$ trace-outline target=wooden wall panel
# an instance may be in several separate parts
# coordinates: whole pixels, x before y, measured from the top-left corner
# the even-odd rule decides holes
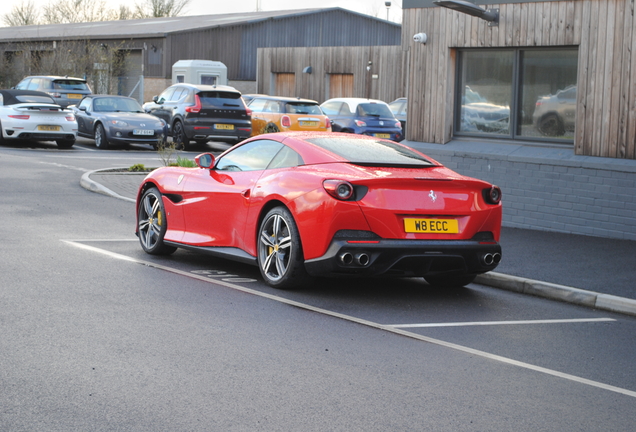
[[[495,4],[488,7],[500,9],[499,26],[489,27],[486,21],[447,9],[436,7],[404,10],[402,46],[408,52],[409,120],[406,133],[407,139],[443,143],[452,139],[452,106],[455,88],[456,48],[486,47],[534,47],[579,46],[579,60],[577,94],[577,115],[574,148],[576,154],[621,158],[636,159],[636,20],[634,16],[635,0],[566,0],[545,2]],[[430,38],[426,45],[414,43],[410,37],[419,32],[426,32]]]

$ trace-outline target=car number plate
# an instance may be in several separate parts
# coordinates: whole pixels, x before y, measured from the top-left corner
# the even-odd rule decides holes
[[[406,218],[404,221],[405,231],[408,233],[438,233],[455,234],[459,233],[458,221],[455,219],[426,219]]]
[[[48,125],[39,125],[38,128],[38,130],[43,131],[58,131],[60,130],[60,126]]]
[[[153,135],[155,131],[151,130],[144,130],[134,129],[133,132],[134,135]]]
[[[228,124],[215,124],[213,129],[230,130],[234,130],[234,125]]]
[[[82,97],[82,95],[80,94],[67,94],[67,98],[74,99],[81,99]]]
[[[391,135],[389,134],[379,133],[374,134],[374,136],[378,138],[390,139]]]
[[[318,122],[314,121],[301,121],[299,122],[300,126],[313,127],[314,127],[318,126]]]

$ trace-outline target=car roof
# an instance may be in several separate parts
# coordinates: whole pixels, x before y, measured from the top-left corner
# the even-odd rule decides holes
[[[230,86],[222,85],[201,85],[186,83],[178,83],[172,85],[172,87],[177,86],[182,86],[187,87],[201,91],[220,91],[240,93],[236,88]]]
[[[335,98],[325,101],[322,105],[331,102],[343,102],[347,104],[352,112],[354,112],[358,105],[365,103],[371,103],[376,104],[389,105],[385,102],[380,100],[375,99],[355,98]]]
[[[66,76],[45,75],[36,75],[34,76],[28,76],[23,78],[24,81],[24,79],[33,78],[46,78],[55,80],[58,79],[67,79],[76,80],[84,82],[86,82],[86,79],[82,78]]]
[[[276,96],[261,95],[253,97],[253,99],[262,99],[279,101],[286,102],[298,102],[311,103],[318,104],[318,102],[314,100],[301,98],[299,97],[288,97]]]
[[[51,96],[47,93],[39,91],[30,90],[8,89],[1,89],[0,93],[2,96],[3,101],[3,105],[10,105],[19,103],[23,103],[15,97],[22,95],[27,95],[44,96],[50,99],[52,104],[55,104]]]

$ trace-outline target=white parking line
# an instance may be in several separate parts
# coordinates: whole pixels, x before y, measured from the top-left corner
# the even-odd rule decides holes
[[[507,321],[466,322],[444,323],[401,324],[386,325],[387,327],[402,328],[419,328],[442,327],[476,326],[507,325],[543,324],[568,323],[599,322],[617,321],[615,319],[607,318],[591,318],[587,319],[584,318],[580,319],[564,319],[542,320],[529,320]]]
[[[167,271],[173,273],[237,290],[307,310],[389,332],[473,355],[549,375],[557,377],[578,383],[636,398],[636,391],[629,390],[542,367],[448,342],[428,337],[397,328],[316,307],[244,287],[225,281],[211,278],[190,272],[169,267],[148,261],[140,260],[94,247],[71,240],[60,240],[66,243],[83,249],[106,255],[110,257]]]

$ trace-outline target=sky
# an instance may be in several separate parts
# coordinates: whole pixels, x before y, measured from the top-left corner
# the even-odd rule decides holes
[[[266,11],[318,8],[340,7],[384,19],[387,19],[387,8],[384,0],[228,0],[191,0],[183,15],[201,15],[246,12],[256,11],[258,6],[259,10]],[[401,8],[402,0],[391,0],[391,6],[388,10],[389,21],[401,22],[402,12]],[[0,9],[0,17],[5,15],[16,5],[28,0],[3,0]],[[130,5],[142,0],[105,0],[108,7],[118,8],[120,4],[125,3]],[[38,6],[46,5],[57,0],[29,0]],[[0,21],[0,26],[5,24]]]

